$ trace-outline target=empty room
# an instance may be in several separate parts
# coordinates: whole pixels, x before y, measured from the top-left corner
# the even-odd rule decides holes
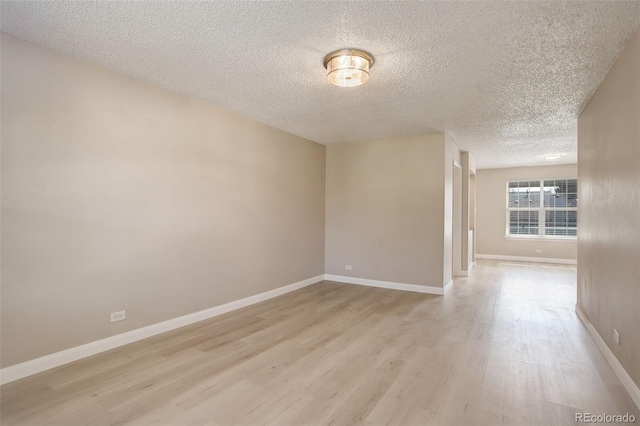
[[[0,82],[1,192],[0,239],[0,424],[5,425],[545,425],[640,424],[640,1],[166,1],[0,1]]]

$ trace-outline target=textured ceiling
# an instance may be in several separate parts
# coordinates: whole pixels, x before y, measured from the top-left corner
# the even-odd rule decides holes
[[[62,1],[51,2],[3,1],[1,7],[1,31],[208,102],[292,133],[324,144],[386,138],[440,131],[448,132],[461,149],[472,151],[480,168],[549,164],[541,155],[556,152],[566,154],[555,163],[576,163],[576,117],[640,22],[640,2],[251,2],[116,2]],[[355,88],[337,88],[326,83],[322,59],[327,52],[344,47],[359,47],[374,54],[376,61],[368,84]]]

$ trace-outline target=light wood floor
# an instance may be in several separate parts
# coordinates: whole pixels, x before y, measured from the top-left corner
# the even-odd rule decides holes
[[[640,414],[574,313],[575,299],[575,269],[484,260],[468,278],[457,279],[453,290],[444,297],[326,282],[320,283],[275,299],[3,386],[1,390],[1,424],[111,425],[115,424],[156,425],[278,425],[351,424],[436,425],[509,424],[514,425],[573,424],[575,412]]]

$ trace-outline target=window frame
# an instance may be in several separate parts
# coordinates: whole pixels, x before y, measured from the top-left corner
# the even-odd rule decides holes
[[[576,184],[579,185],[577,177],[559,177],[555,178],[552,177],[548,178],[530,178],[532,179],[523,178],[506,180],[505,185],[505,239],[528,240],[540,240],[538,239],[561,241],[576,241],[578,225],[576,225],[576,236],[562,235],[546,235],[546,212],[549,211],[577,211],[579,207],[546,207],[544,200],[544,181],[549,180],[576,180]],[[524,181],[540,181],[540,202],[538,207],[532,208],[518,208],[510,207],[509,191],[511,182],[521,182]],[[510,216],[511,211],[538,211],[538,235],[524,234],[509,234]]]

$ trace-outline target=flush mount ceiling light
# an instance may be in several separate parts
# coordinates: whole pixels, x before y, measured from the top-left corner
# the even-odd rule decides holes
[[[351,87],[360,85],[366,83],[369,79],[369,70],[372,66],[374,62],[373,56],[367,52],[356,49],[342,49],[330,53],[324,57],[324,66],[327,70],[327,80],[332,84],[343,87]]]
[[[547,160],[552,160],[559,159],[562,155],[563,154],[559,154],[555,153],[557,154],[550,154],[544,155],[544,158]]]

